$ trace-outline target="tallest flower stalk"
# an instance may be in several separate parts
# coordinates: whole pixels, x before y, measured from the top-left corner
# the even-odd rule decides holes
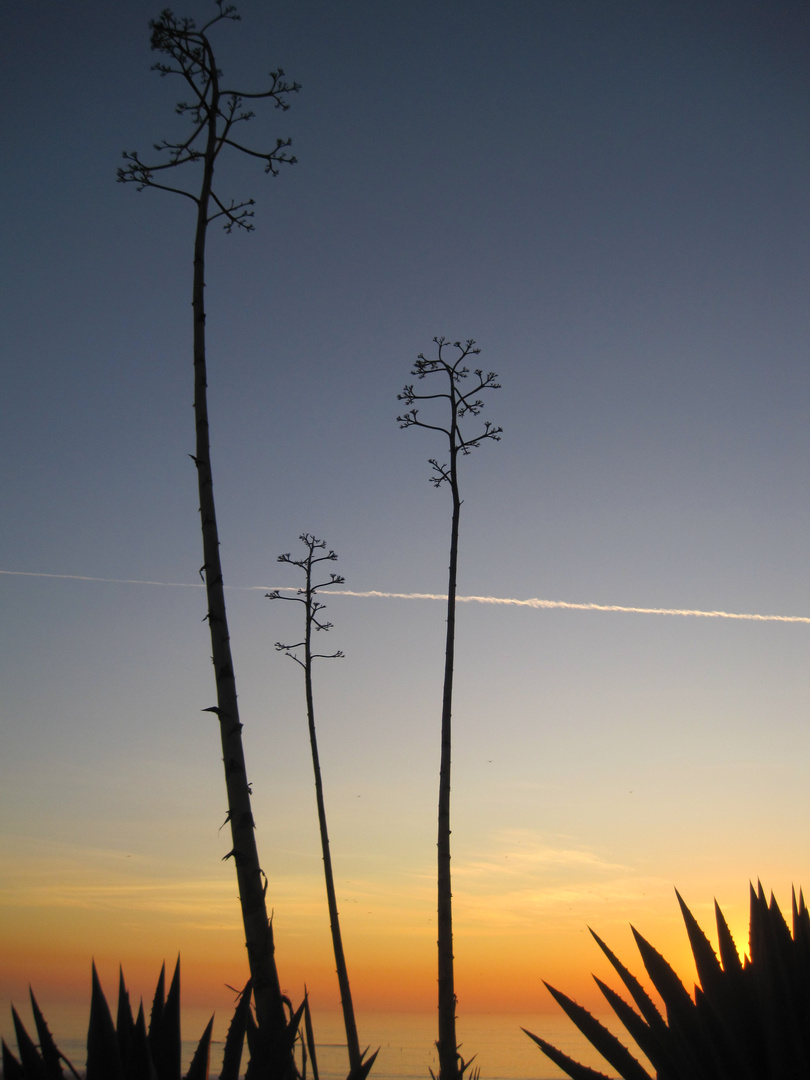
[[[290,141],[277,140],[273,151],[259,152],[235,140],[235,130],[254,116],[244,105],[245,99],[270,98],[276,107],[287,109],[286,97],[299,86],[285,82],[281,70],[272,74],[270,88],[255,94],[223,88],[208,31],[221,21],[239,21],[234,7],[217,0],[217,14],[199,29],[191,19],[178,19],[167,9],[151,25],[151,48],[167,57],[153,66],[163,76],[179,76],[190,99],[179,103],[176,112],[189,117],[193,131],[183,142],[161,142],[154,148],[163,156],[155,163],[145,163],[136,152],[124,154],[125,166],[119,170],[118,181],[136,183],[139,189],[156,188],[189,198],[196,206],[192,296],[193,318],[194,402],[196,432],[195,463],[197,471],[204,562],[199,573],[204,576],[217,701],[210,709],[219,719],[232,847],[226,858],[233,858],[236,870],[249,965],[259,1027],[277,1046],[287,1022],[275,962],[273,936],[265,899],[266,878],[259,862],[242,739],[223,585],[210,453],[205,326],[205,263],[207,230],[211,222],[220,218],[227,232],[237,229],[252,230],[253,200],[224,202],[214,187],[214,170],[220,153],[226,146],[264,161],[265,171],[275,175],[279,164],[296,160],[285,152]],[[198,186],[183,187],[188,164],[203,167]]]

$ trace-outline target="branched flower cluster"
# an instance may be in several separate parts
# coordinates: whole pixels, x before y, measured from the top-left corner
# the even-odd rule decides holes
[[[483,390],[500,388],[495,371],[485,373],[480,367],[473,370],[475,382],[465,393],[460,384],[471,375],[465,362],[468,357],[478,355],[480,350],[471,338],[462,344],[459,340],[451,344],[443,337],[434,337],[438,355],[430,360],[420,353],[411,372],[420,380],[437,373],[445,375],[449,381],[449,390],[432,394],[419,393],[409,383],[396,398],[410,408],[397,418],[400,428],[420,427],[441,432],[447,436],[452,460],[450,464],[442,464],[436,459],[428,459],[434,473],[430,480],[437,488],[444,482],[452,483],[455,456],[459,453],[466,455],[484,440],[500,441],[503,429],[485,420],[482,429],[472,434],[461,432],[460,420],[468,416],[478,416],[484,407],[484,401],[478,396]],[[450,419],[447,426],[429,423],[420,418],[416,402],[445,399],[450,403]],[[455,362],[445,359],[444,353],[448,347],[458,351]]]
[[[278,556],[276,561],[298,567],[303,570],[306,576],[306,584],[304,588],[298,588],[296,596],[283,596],[278,588],[266,594],[266,598],[296,601],[306,605],[306,630],[305,639],[293,644],[275,642],[276,650],[284,653],[306,669],[308,656],[309,660],[317,658],[344,658],[344,653],[340,650],[330,654],[314,654],[308,651],[312,629],[319,631],[327,631],[334,627],[332,623],[319,618],[318,613],[326,609],[326,605],[315,599],[320,589],[334,585],[344,584],[345,580],[340,574],[330,573],[329,579],[316,584],[312,583],[313,568],[319,563],[326,561],[336,561],[338,557],[334,550],[326,551],[326,542],[316,539],[313,534],[303,533],[299,538],[307,548],[307,554],[300,559],[294,559],[289,552]],[[303,660],[296,652],[303,647],[305,654]],[[316,555],[316,551],[325,551],[323,555]]]
[[[167,8],[159,18],[151,21],[151,48],[168,56],[170,61],[158,61],[152,66],[161,76],[180,75],[191,94],[190,99],[177,102],[176,114],[190,117],[192,132],[180,143],[163,139],[152,146],[163,158],[153,163],[143,160],[137,151],[124,152],[125,166],[118,169],[118,182],[137,184],[138,191],[150,187],[183,195],[199,206],[209,198],[215,209],[206,219],[207,223],[223,217],[225,231],[230,232],[235,226],[251,232],[254,200],[225,201],[212,189],[198,193],[162,181],[158,176],[181,166],[206,161],[211,169],[223,147],[228,146],[264,162],[266,174],[277,175],[281,164],[295,164],[296,158],[287,152],[292,140],[278,138],[270,151],[258,151],[233,138],[236,125],[252,120],[255,112],[244,106],[245,99],[269,99],[284,112],[290,107],[286,97],[300,89],[299,83],[287,82],[281,69],[270,73],[271,85],[264,91],[252,93],[220,87],[222,72],[216,65],[207,32],[220,21],[240,21],[235,6],[216,0],[218,13],[198,30],[193,19],[179,19]]]

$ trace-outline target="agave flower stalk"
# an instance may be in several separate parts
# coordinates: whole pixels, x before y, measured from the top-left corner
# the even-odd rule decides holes
[[[263,162],[267,173],[277,175],[279,165],[296,160],[286,152],[290,142],[279,139],[271,151],[258,151],[237,140],[236,133],[254,114],[243,103],[249,99],[266,99],[284,111],[288,96],[300,87],[285,81],[281,70],[271,74],[270,88],[254,94],[223,87],[209,35],[217,23],[239,20],[234,6],[216,0],[218,13],[198,29],[192,19],[179,19],[168,9],[151,22],[151,48],[169,58],[153,65],[161,76],[179,76],[190,99],[179,103],[176,112],[191,119],[191,133],[180,142],[163,141],[155,146],[159,160],[149,164],[136,152],[124,153],[125,165],[118,171],[118,181],[135,183],[139,189],[156,188],[186,197],[197,207],[193,257],[193,341],[196,448],[193,458],[197,471],[204,559],[200,572],[205,581],[217,704],[210,709],[219,719],[232,842],[230,854],[235,864],[255,1003],[260,1029],[279,1032],[286,1022],[275,962],[272,931],[265,900],[266,879],[259,863],[245,762],[224,595],[212,477],[208,421],[204,291],[207,226],[219,219],[227,232],[252,229],[253,201],[225,201],[214,186],[215,166],[223,149],[242,152]],[[188,165],[200,183],[183,186]]]
[[[320,589],[345,583],[345,578],[330,572],[328,580],[316,582],[313,576],[320,564],[338,560],[334,550],[327,551],[325,542],[308,533],[299,536],[306,549],[306,554],[297,560],[289,553],[281,554],[277,561],[300,568],[305,574],[305,585],[293,596],[283,596],[279,589],[266,594],[267,598],[297,601],[304,606],[304,639],[293,644],[275,642],[275,647],[300,665],[304,673],[306,705],[329,917],[347,1044],[351,1077],[361,1078],[368,1074],[377,1053],[364,1063],[365,1050],[361,1053],[341,933],[327,823],[323,786],[316,731],[312,672],[314,659],[342,658],[345,654],[340,650],[327,654],[313,652],[313,637],[315,633],[329,631],[333,625],[320,616],[326,606],[317,599]]]
[[[429,459],[433,474],[430,480],[436,488],[447,485],[452,495],[452,509],[447,604],[446,644],[441,723],[441,745],[438,814],[438,905],[438,952],[439,1080],[458,1080],[467,1066],[458,1052],[456,1030],[453,946],[450,833],[451,752],[456,598],[460,513],[461,503],[458,474],[459,459],[486,440],[499,441],[503,429],[485,421],[474,433],[462,428],[462,420],[479,415],[483,407],[480,392],[501,388],[496,373],[475,369],[472,384],[465,390],[470,372],[466,364],[468,358],[480,353],[473,340],[449,344],[443,337],[436,337],[437,355],[430,360],[420,353],[411,373],[421,380],[436,375],[447,389],[436,393],[420,393],[407,384],[397,398],[408,406],[408,410],[397,419],[401,428],[420,427],[441,433],[447,440],[448,462],[440,464],[438,459]],[[415,403],[425,401],[446,401],[447,416],[443,422],[431,423],[422,419]],[[455,359],[445,357],[450,348],[455,350]]]

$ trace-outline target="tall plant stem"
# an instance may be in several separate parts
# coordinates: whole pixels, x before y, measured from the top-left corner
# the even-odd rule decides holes
[[[285,1027],[285,1016],[274,952],[272,927],[269,921],[255,836],[249,786],[246,769],[224,593],[211,465],[208,415],[204,293],[205,249],[208,219],[208,203],[213,172],[213,130],[207,146],[194,247],[193,300],[194,404],[196,431],[196,452],[205,580],[214,671],[232,843],[231,855],[235,863],[246,945],[259,1026],[273,1031]]]
[[[444,353],[449,344],[444,338],[434,338],[438,357],[429,360],[420,354],[411,373],[421,380],[436,374],[447,379],[447,391],[435,393],[418,393],[411,383],[397,397],[411,408],[397,419],[401,427],[420,427],[442,433],[447,439],[449,463],[443,465],[436,459],[430,459],[433,475],[430,480],[437,488],[448,483],[452,497],[452,509],[444,679],[442,703],[438,820],[437,923],[438,939],[438,1026],[439,1080],[460,1080],[468,1066],[459,1055],[456,1033],[456,1004],[454,968],[450,836],[452,725],[456,599],[460,512],[461,504],[458,480],[458,458],[488,439],[499,440],[502,429],[485,422],[482,430],[472,436],[461,431],[464,416],[478,416],[484,404],[476,395],[483,390],[499,388],[494,371],[485,375],[481,369],[475,369],[475,383],[465,394],[461,383],[470,375],[464,360],[480,352],[472,340],[451,345],[458,353],[455,363],[445,359]],[[420,418],[415,402],[446,400],[450,415],[444,422],[430,423]]]
[[[453,444],[450,451],[449,481],[452,495],[452,515],[448,585],[444,683],[443,687],[438,812],[437,926],[438,934],[438,1047],[441,1079],[455,1077],[457,1073],[456,999],[454,977],[450,828],[452,726],[456,596],[460,511],[461,505],[457,474],[457,447]]]
[[[313,661],[317,658],[335,658],[344,656],[341,651],[326,655],[313,652],[313,631],[329,631],[333,625],[321,619],[319,614],[326,607],[316,598],[320,589],[330,585],[343,584],[346,579],[332,572],[329,581],[313,583],[313,572],[316,565],[325,561],[336,561],[337,555],[331,550],[321,556],[315,553],[326,549],[325,542],[316,539],[314,535],[305,533],[300,538],[307,548],[307,553],[302,559],[293,559],[289,553],[279,556],[278,562],[291,563],[305,572],[305,587],[299,590],[297,596],[283,597],[278,589],[267,595],[272,599],[295,600],[305,606],[305,632],[303,641],[291,646],[276,642],[276,649],[285,653],[297,662],[304,670],[307,717],[315,786],[318,818],[331,933],[343,1014],[351,1076],[366,1076],[377,1054],[364,1064],[360,1047],[341,933],[328,832],[324,794],[316,731],[313,684]],[[303,648],[303,658],[296,653]]]
[[[205,353],[205,318],[204,293],[206,216],[201,202],[194,252],[193,315],[194,325],[194,418],[197,429],[197,466],[203,548],[203,566],[217,697],[217,711],[228,798],[228,815],[233,845],[230,853],[236,866],[248,962],[251,972],[258,1024],[274,1029],[285,1024],[284,1007],[275,963],[272,928],[268,919],[248,784],[229,632],[219,552],[219,541],[211,464],[211,445],[208,439],[208,419]]]
[[[341,933],[328,832],[323,788],[316,732],[311,661],[311,620],[307,619],[307,628],[305,680],[307,712],[318,816],[330,926],[346,1036],[350,1070],[360,1069],[362,1060],[350,986]],[[311,602],[311,591],[308,580],[307,603]]]
[[[225,147],[263,160],[267,172],[276,175],[278,163],[295,161],[285,152],[290,140],[277,140],[274,149],[260,153],[234,139],[235,128],[253,118],[253,112],[244,108],[243,99],[271,99],[278,108],[286,109],[285,96],[299,88],[282,80],[283,71],[271,73],[271,87],[256,94],[221,88],[219,71],[208,35],[209,29],[223,21],[239,21],[234,5],[216,0],[217,13],[198,30],[192,19],[178,19],[168,8],[151,24],[151,47],[169,59],[153,66],[163,76],[179,76],[190,100],[178,103],[176,112],[192,119],[192,134],[183,141],[156,143],[155,150],[164,156],[154,163],[147,163],[135,152],[123,154],[127,164],[117,172],[119,181],[137,184],[139,190],[151,187],[184,196],[194,202],[197,210],[193,257],[193,343],[196,446],[193,457],[197,470],[204,561],[200,573],[204,576],[217,701],[211,709],[219,718],[232,847],[226,858],[234,858],[257,1021],[282,1075],[295,1069],[292,1054],[281,1037],[288,1026],[275,961],[273,935],[265,901],[266,879],[259,862],[243,746],[224,594],[210,456],[205,329],[205,261],[208,224],[219,218],[229,233],[234,227],[250,231],[253,200],[226,203],[213,188],[214,170],[219,153]],[[200,186],[184,187],[178,169],[202,163]]]

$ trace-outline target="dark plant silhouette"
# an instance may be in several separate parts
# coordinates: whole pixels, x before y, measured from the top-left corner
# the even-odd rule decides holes
[[[484,404],[479,395],[482,391],[499,388],[495,373],[475,368],[473,382],[465,392],[466,380],[471,373],[465,362],[480,353],[473,340],[450,344],[443,337],[434,338],[438,354],[431,360],[420,354],[411,373],[421,380],[436,375],[447,389],[434,393],[418,393],[411,383],[397,396],[409,409],[397,419],[401,428],[419,427],[438,432],[446,437],[449,461],[441,464],[438,459],[429,459],[433,472],[431,482],[438,488],[447,483],[452,495],[452,510],[447,609],[446,644],[441,726],[441,747],[438,816],[438,950],[439,1080],[457,1080],[469,1065],[459,1054],[456,1033],[450,855],[451,726],[454,662],[456,587],[461,499],[458,478],[458,460],[486,440],[499,441],[502,429],[485,420],[474,433],[462,428],[462,421],[480,414]],[[437,423],[427,422],[420,417],[416,402],[446,401],[446,419]],[[455,361],[445,359],[445,352],[455,350]]]
[[[275,643],[275,647],[299,664],[304,672],[306,706],[315,784],[317,806],[330,924],[347,1041],[351,1080],[363,1080],[368,1074],[376,1058],[378,1050],[365,1062],[366,1049],[361,1053],[340,927],[329,840],[315,722],[312,670],[313,660],[319,658],[342,658],[344,654],[339,650],[330,654],[313,653],[313,633],[328,632],[333,624],[320,617],[326,606],[317,599],[319,590],[344,583],[345,579],[336,573],[330,573],[328,580],[317,582],[312,577],[321,563],[337,561],[337,554],[332,550],[326,551],[326,543],[305,532],[299,537],[306,549],[306,554],[297,560],[289,553],[278,556],[278,562],[296,566],[305,573],[305,585],[293,596],[282,596],[279,589],[268,593],[266,598],[296,601],[304,606],[304,638],[293,644]]]
[[[93,965],[90,1017],[88,1026],[85,1080],[181,1080],[180,969],[179,959],[167,994],[165,990],[165,964],[161,971],[153,998],[148,1029],[142,1001],[134,1019],[128,993],[121,971],[115,1022]],[[77,1080],[80,1075],[57,1046],[32,991],[31,1004],[39,1046],[28,1034],[16,1010],[12,1009],[19,1059],[15,1056],[3,1040],[2,1046],[3,1077],[7,1080],[64,1080],[63,1063]],[[244,1041],[247,1035],[251,1055],[246,1076],[260,1078],[275,1075],[260,1057],[254,1058],[254,1042],[260,1055],[264,1048],[263,1041],[255,1037],[256,1027],[250,1010],[251,986],[249,982],[237,996],[237,1005],[225,1041],[220,1080],[239,1080]],[[208,1080],[213,1015],[199,1040],[185,1080]],[[302,1005],[286,1027],[285,1038],[289,1041],[286,1056],[291,1056],[304,1006]]]
[[[665,1005],[665,1019],[636,979],[595,933],[591,932],[626,987],[638,1010],[596,977],[600,991],[661,1080],[784,1080],[810,1077],[810,918],[802,894],[793,894],[793,931],[792,935],[772,894],[769,904],[760,883],[757,891],[750,887],[750,956],[741,961],[722,912],[715,902],[720,959],[677,892],[700,983],[691,996],[668,963],[634,928],[633,933],[648,976]],[[583,1034],[624,1080],[653,1080],[650,1073],[615,1036],[583,1008],[547,983],[547,988]],[[557,1066],[575,1080],[600,1080],[605,1075],[578,1063],[535,1034],[525,1031]]]
[[[182,141],[155,143],[158,160],[149,164],[136,152],[124,153],[125,166],[118,170],[118,179],[145,188],[157,188],[187,197],[196,207],[193,271],[193,340],[196,449],[192,456],[197,470],[204,559],[200,572],[205,581],[217,703],[207,711],[217,714],[220,727],[232,841],[230,855],[235,863],[258,1025],[270,1037],[285,1041],[286,1020],[275,962],[272,931],[265,902],[266,878],[259,864],[241,734],[225,604],[211,469],[207,396],[204,293],[205,281],[205,245],[209,223],[221,219],[226,231],[252,229],[253,199],[240,202],[226,201],[214,187],[214,169],[225,147],[259,159],[273,176],[281,164],[296,160],[287,154],[288,140],[277,139],[273,150],[257,151],[235,138],[235,133],[254,116],[244,101],[264,99],[283,110],[288,107],[286,98],[300,87],[285,81],[282,70],[271,73],[269,88],[252,94],[224,87],[208,35],[219,23],[239,20],[235,7],[216,0],[217,13],[198,30],[192,19],[178,19],[168,8],[151,24],[151,48],[168,58],[153,65],[161,76],[179,76],[189,100],[178,102],[177,113],[190,119],[190,133]],[[197,180],[189,187],[182,183],[190,168]]]

